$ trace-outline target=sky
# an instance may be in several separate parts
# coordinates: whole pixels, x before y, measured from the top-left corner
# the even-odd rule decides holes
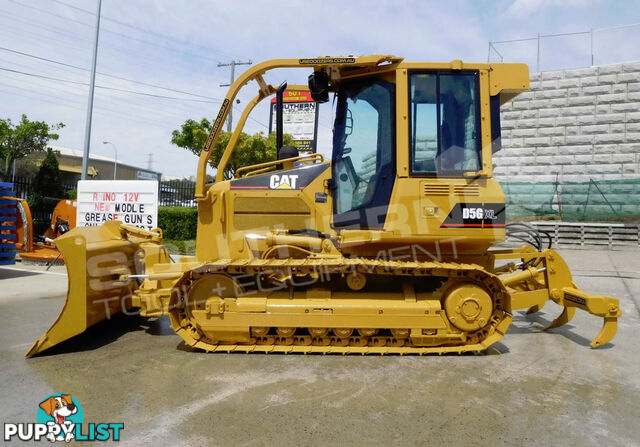
[[[170,144],[171,132],[188,119],[215,118],[229,79],[229,67],[217,67],[232,60],[259,62],[267,59],[372,54],[393,54],[412,61],[446,61],[457,59],[473,62],[527,62],[533,72],[590,65],[591,34],[575,34],[559,37],[543,37],[550,34],[588,32],[593,29],[594,64],[640,60],[640,25],[628,26],[640,23],[640,1],[568,0],[427,1],[325,0],[312,2],[300,0],[102,0],[102,7],[90,152],[113,157],[115,144],[120,162],[146,168],[151,158],[152,168],[166,176],[187,177],[195,174],[197,158],[185,150]],[[0,0],[0,118],[18,119],[24,113],[29,119],[65,124],[55,145],[83,149],[97,0]],[[319,152],[330,154],[332,102],[320,106]],[[273,84],[306,82],[307,69],[273,71],[265,79]],[[267,131],[269,112],[266,102],[253,111],[245,129],[249,133]],[[241,93],[234,112],[236,119],[257,90],[251,83]],[[531,41],[494,44],[489,52],[489,42],[535,38]],[[540,33],[540,62],[536,56]],[[248,67],[238,66],[237,74]]]

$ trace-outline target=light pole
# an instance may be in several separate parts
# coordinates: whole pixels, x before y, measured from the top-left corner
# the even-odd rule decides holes
[[[103,144],[109,144],[113,146],[115,155],[114,168],[113,179],[116,180],[117,164],[117,147],[112,143],[108,141],[103,141]]]
[[[102,0],[98,0],[97,2],[96,25],[92,60],[88,102],[85,129],[85,135],[82,166],[81,180],[86,180],[87,177],[89,158],[91,135],[91,129],[95,81],[97,56],[99,35],[100,24],[101,4]]]

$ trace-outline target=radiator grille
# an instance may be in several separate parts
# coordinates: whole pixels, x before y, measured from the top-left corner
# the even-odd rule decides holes
[[[479,186],[475,185],[454,185],[454,195],[472,197],[476,197],[480,195],[480,190]]]
[[[449,196],[451,195],[455,196],[478,197],[480,194],[480,187],[476,185],[453,185],[433,184],[425,183],[423,186],[423,192],[425,196]]]
[[[428,184],[424,184],[423,190],[425,196],[450,196],[450,185],[436,184],[430,184],[426,183]]]

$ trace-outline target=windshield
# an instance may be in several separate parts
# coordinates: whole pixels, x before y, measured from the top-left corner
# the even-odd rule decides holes
[[[382,190],[386,190],[386,184],[392,173],[394,140],[393,124],[393,84],[379,79],[341,84],[338,91],[338,101],[334,131],[333,158],[334,179],[336,183],[335,202],[335,212],[339,214],[378,205],[376,198]]]

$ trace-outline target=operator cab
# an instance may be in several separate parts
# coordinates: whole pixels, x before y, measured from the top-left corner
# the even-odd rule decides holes
[[[333,137],[332,174],[334,185],[334,227],[375,229],[383,227],[397,174],[396,165],[396,150],[409,151],[410,177],[465,177],[482,169],[481,153],[478,73],[474,71],[450,70],[410,70],[408,74],[409,92],[408,131],[410,147],[396,148],[396,83],[388,77],[371,77],[339,83],[336,88],[337,103]],[[400,115],[406,120],[405,111],[400,111]]]

